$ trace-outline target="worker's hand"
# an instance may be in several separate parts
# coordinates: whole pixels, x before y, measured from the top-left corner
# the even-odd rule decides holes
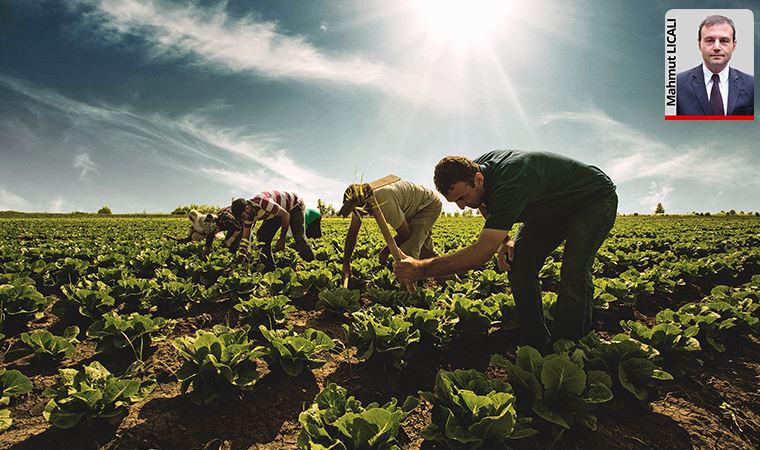
[[[389,248],[386,245],[380,252],[378,256],[379,257],[379,261],[382,266],[386,266],[390,252]]]
[[[285,239],[284,237],[280,237],[277,242],[274,248],[274,252],[276,252],[283,251],[285,248]]]
[[[511,264],[514,259],[514,240],[507,240],[502,243],[499,247],[497,251],[497,259],[498,267],[503,271],[511,271]]]
[[[423,277],[422,265],[423,261],[407,256],[402,253],[402,260],[394,262],[393,266],[394,268],[394,273],[399,281],[402,283],[411,283],[415,282]]]

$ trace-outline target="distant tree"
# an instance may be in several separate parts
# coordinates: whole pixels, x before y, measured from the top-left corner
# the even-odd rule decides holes
[[[463,217],[473,217],[474,214],[472,209],[467,209],[463,211],[461,215]]]
[[[729,215],[736,215],[736,211],[733,209],[732,209],[726,214]]]
[[[459,217],[460,213],[458,212],[454,212],[453,215],[453,217]]]
[[[760,212],[755,212],[754,215],[756,216],[760,216]]]
[[[633,215],[633,216],[637,216],[640,214],[638,212],[634,212]]]
[[[179,206],[172,211],[171,214],[176,215],[182,215],[186,214],[191,210],[195,210],[201,213],[205,214],[214,213],[218,212],[220,208],[219,206],[203,204],[191,204],[189,205]]]
[[[665,214],[665,210],[662,204],[663,203],[658,203],[656,206],[655,212],[653,213],[662,215]]]
[[[104,215],[111,215],[112,213],[111,209],[107,206],[104,206],[98,210],[97,213],[97,214]]]
[[[317,201],[317,207],[322,217],[333,217],[337,215],[337,213],[333,205],[326,203],[319,198]]]
[[[704,216],[709,217],[711,216],[711,213],[710,212],[706,212],[705,211]]]

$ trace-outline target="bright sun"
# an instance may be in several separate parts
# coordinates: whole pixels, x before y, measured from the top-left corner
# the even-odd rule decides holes
[[[501,27],[505,25],[507,17],[513,14],[516,2],[512,0],[416,0],[414,4],[419,26],[431,39],[454,46],[461,47],[479,46],[485,43],[497,33]]]

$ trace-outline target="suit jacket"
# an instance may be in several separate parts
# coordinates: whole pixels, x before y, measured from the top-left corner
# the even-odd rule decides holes
[[[696,67],[677,74],[677,115],[712,115],[703,74],[702,63]],[[725,115],[754,115],[754,76],[729,67],[729,78],[728,101]]]

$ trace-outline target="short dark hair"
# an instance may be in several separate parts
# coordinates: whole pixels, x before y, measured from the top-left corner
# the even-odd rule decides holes
[[[238,221],[241,219],[243,211],[244,211],[247,204],[247,201],[243,198],[237,198],[232,202],[230,210],[236,221]]]
[[[701,41],[701,31],[704,26],[711,26],[719,24],[725,23],[731,26],[733,33],[732,37],[734,42],[736,39],[736,32],[734,22],[730,18],[720,15],[712,15],[707,17],[700,23],[698,31],[698,41]]]
[[[458,182],[465,182],[472,186],[474,185],[474,175],[480,171],[480,166],[472,160],[462,156],[446,156],[437,163],[434,172],[434,182],[437,190],[445,196],[454,184]]]

